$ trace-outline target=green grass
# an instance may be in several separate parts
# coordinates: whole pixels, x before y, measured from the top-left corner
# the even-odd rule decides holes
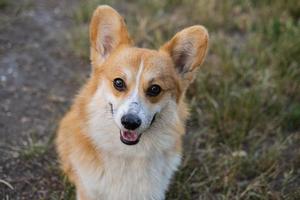
[[[46,143],[42,141],[37,139],[37,137],[35,134],[31,134],[23,143],[24,146],[18,151],[21,159],[30,160],[41,156],[45,154],[47,151],[49,147],[49,144],[44,144]]]
[[[4,9],[9,5],[9,1],[7,0],[0,0],[0,10],[3,9]]]
[[[84,59],[88,59],[89,49],[87,29],[90,16],[96,5],[109,4],[121,12],[125,18],[132,36],[139,47],[157,48],[183,27],[195,24],[202,24],[208,28],[210,35],[210,47],[208,56],[198,75],[197,79],[188,92],[192,112],[189,132],[183,163],[176,175],[168,193],[168,199],[300,199],[300,65],[300,1],[294,0],[283,1],[279,0],[244,0],[229,1],[205,0],[198,1],[188,0],[148,1],[144,0],[123,2],[94,0],[89,2],[83,1],[73,16],[78,27],[73,32],[70,42],[75,53]]]
[[[52,192],[50,197],[47,199],[52,200],[72,200],[76,199],[75,188],[67,179],[68,178],[62,175],[61,177],[63,184],[64,190],[62,191],[58,191]]]

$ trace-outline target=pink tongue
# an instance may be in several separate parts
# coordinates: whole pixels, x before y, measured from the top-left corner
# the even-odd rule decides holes
[[[123,131],[122,134],[123,138],[129,141],[136,141],[138,139],[138,135],[137,132],[131,131]]]

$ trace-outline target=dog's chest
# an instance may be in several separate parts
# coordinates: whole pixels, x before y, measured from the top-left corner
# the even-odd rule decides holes
[[[154,200],[164,199],[164,193],[168,186],[171,176],[178,166],[180,162],[180,157],[177,153],[172,155],[158,155],[148,158],[135,158],[109,157],[111,156],[104,157],[104,163],[102,168],[92,172],[88,170],[81,170],[81,178],[85,187],[89,194],[94,199],[106,199],[117,200],[121,199],[128,200]]]

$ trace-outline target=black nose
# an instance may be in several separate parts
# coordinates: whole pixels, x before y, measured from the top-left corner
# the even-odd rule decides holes
[[[133,130],[137,129],[141,124],[141,119],[137,116],[133,114],[125,114],[127,115],[123,115],[121,119],[121,123],[126,129]]]

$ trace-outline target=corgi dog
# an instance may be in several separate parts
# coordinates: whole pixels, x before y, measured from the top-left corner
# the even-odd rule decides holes
[[[185,132],[185,122],[188,116],[188,110],[184,98],[185,92],[195,76],[206,55],[208,46],[208,32],[203,26],[197,25],[186,28],[179,32],[158,50],[152,50],[135,47],[130,37],[123,19],[117,11],[108,6],[99,6],[94,12],[91,19],[89,31],[90,41],[90,55],[92,70],[90,77],[75,99],[70,111],[64,116],[59,126],[56,139],[56,145],[62,169],[69,179],[76,187],[77,200],[163,200],[171,178],[181,162],[182,148],[182,137]]]

